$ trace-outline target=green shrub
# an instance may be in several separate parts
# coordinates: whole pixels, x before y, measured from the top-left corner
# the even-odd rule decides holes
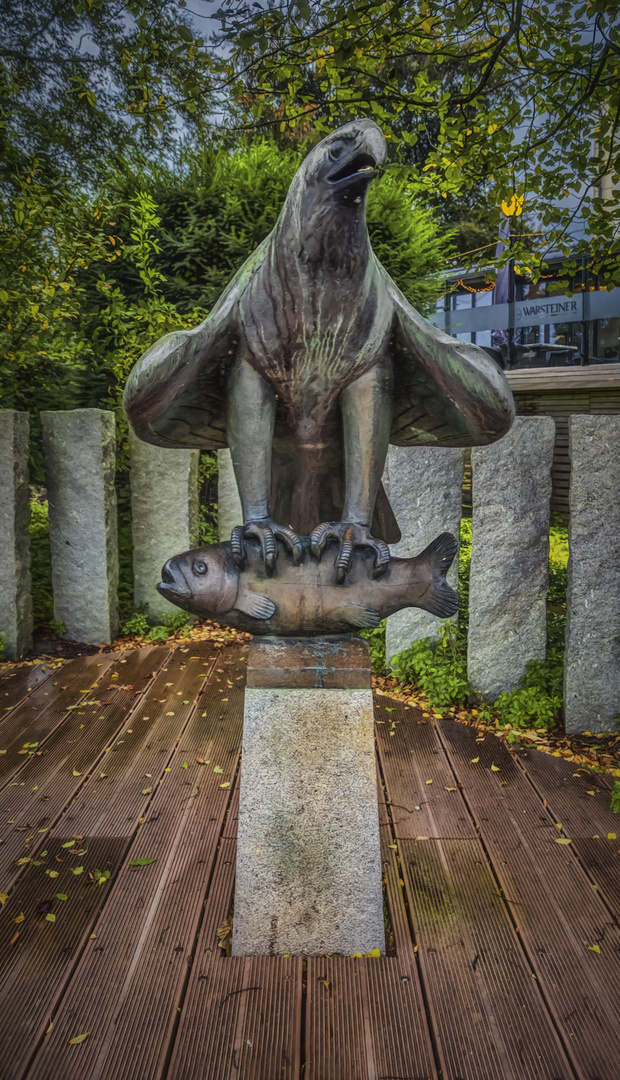
[[[155,625],[143,611],[136,611],[122,623],[122,635],[127,636],[136,636],[153,643],[163,643],[176,633],[183,631],[193,624],[193,618],[184,611],[172,612],[161,617],[159,622]]]
[[[612,792],[611,796],[610,809],[615,813],[620,813],[620,781],[616,779]]]
[[[386,625],[386,621],[384,618],[376,629],[366,630],[360,632],[360,636],[369,642],[370,655],[372,672],[377,675],[385,675],[386,671],[386,645],[385,641]]]
[[[548,640],[547,655],[545,661],[530,661],[517,689],[503,693],[493,705],[481,705],[480,716],[486,720],[519,729],[535,727],[549,729],[557,723],[562,705],[563,661],[568,549],[567,528],[557,517],[551,524],[548,604],[557,610],[548,610]],[[426,694],[432,706],[444,710],[453,705],[465,704],[473,691],[467,676],[467,633],[469,618],[469,583],[472,541],[472,520],[464,517],[461,523],[459,558],[459,591],[460,608],[457,623],[447,622],[440,627],[438,641],[432,642],[428,638],[415,643],[391,660],[391,669],[399,683],[414,683]]]

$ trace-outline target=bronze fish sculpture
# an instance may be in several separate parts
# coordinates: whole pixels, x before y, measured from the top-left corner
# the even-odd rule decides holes
[[[190,612],[253,634],[294,635],[317,635],[347,633],[360,629],[376,627],[383,618],[405,607],[418,607],[445,619],[458,610],[458,597],[445,578],[458,548],[457,540],[448,533],[442,533],[418,556],[406,559],[390,558],[386,569],[380,576],[371,568],[372,555],[360,553],[354,558],[346,586],[336,584],[332,560],[327,557],[318,562],[311,554],[309,538],[303,538],[301,559],[298,565],[284,545],[280,552],[275,576],[266,572],[260,546],[254,541],[247,542],[245,567],[240,569],[233,556],[230,542],[203,547],[172,557],[164,566],[158,591],[171,602]]]

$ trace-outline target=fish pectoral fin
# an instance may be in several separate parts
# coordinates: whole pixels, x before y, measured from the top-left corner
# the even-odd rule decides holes
[[[273,616],[276,610],[276,606],[271,600],[264,596],[246,589],[239,592],[235,601],[234,608],[244,613],[253,618],[266,620]]]
[[[379,611],[370,607],[363,605],[351,603],[342,607],[342,617],[351,625],[361,629],[372,629],[379,626],[381,619]]]

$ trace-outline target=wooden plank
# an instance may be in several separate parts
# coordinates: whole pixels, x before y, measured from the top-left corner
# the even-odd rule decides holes
[[[158,814],[146,814],[148,806],[159,796],[161,779],[187,723],[205,676],[195,675],[205,652],[198,647],[199,659],[195,667],[177,650],[149,688],[151,722],[143,721],[143,730],[134,741],[127,739],[106,755],[106,779],[101,780],[98,769],[87,781],[50,838],[45,838],[46,857],[41,853],[18,884],[4,908],[0,925],[6,939],[0,939],[0,998],[6,1023],[0,1027],[0,1054],[13,1080],[23,1075],[40,1042],[91,933],[100,910],[117,888],[116,874],[121,864],[127,873],[126,855],[141,817],[146,820],[135,843],[149,843],[149,822],[157,822]],[[53,912],[58,918],[53,925],[35,914],[42,901],[49,901],[57,890],[69,896],[68,902],[56,901]],[[79,861],[84,867],[76,893],[75,858],[71,853],[81,847],[62,847],[76,834],[87,851]],[[82,888],[92,870],[110,871],[110,881],[101,888],[93,883],[84,895]],[[17,910],[24,912],[23,930],[14,946],[8,946],[8,936]],[[42,922],[54,935],[42,953],[40,943]],[[91,951],[103,962],[105,943],[90,942]],[[167,708],[178,690],[189,704]],[[119,931],[132,919],[126,908],[117,918]],[[107,979],[98,971],[99,987],[108,989]],[[53,880],[48,876],[51,869],[60,876]],[[145,779],[144,772],[152,772],[152,782]],[[146,783],[157,795],[147,792]]]
[[[424,717],[418,710],[381,695],[375,695],[375,715],[377,743],[395,835],[414,838],[423,835],[475,838],[476,832],[465,806],[444,789],[455,785],[452,772],[434,732],[430,717]],[[437,806],[444,803],[444,813],[437,815]]]
[[[231,903],[235,869],[236,841],[231,838],[221,840],[212,879],[205,903],[205,917],[201,929],[182,1011],[168,1075],[169,1080],[200,1080],[207,1076],[252,1080],[271,1076],[297,1080],[300,1067],[303,965],[301,958],[260,957],[243,959],[226,957],[218,947],[216,929],[226,919]]]
[[[579,769],[575,763],[535,750],[519,751],[518,758],[540,798],[547,802],[547,808],[554,820],[561,823],[584,867],[616,919],[620,922],[620,817],[610,810],[610,791],[606,776]]]
[[[620,387],[620,363],[579,367],[559,368],[535,368],[504,372],[513,391],[539,389],[558,390],[592,388],[613,388]]]
[[[164,782],[153,787],[154,795],[96,925],[97,942],[88,945],[54,1014],[54,1030],[43,1044],[28,1074],[33,1078],[58,1077],[67,1078],[112,1076],[117,1080],[154,1080],[162,1075],[167,1059],[169,1042],[178,1021],[178,1009],[193,958],[197,931],[239,756],[242,724],[243,683],[232,684],[223,703],[219,687],[211,681],[199,698],[177,746],[172,740]],[[68,1042],[77,1030],[91,1032],[78,1056]],[[109,836],[117,817],[114,811],[97,823],[97,833]],[[154,864],[137,869],[128,865],[132,859],[155,858]],[[174,684],[175,692],[192,673],[185,672]]]
[[[476,743],[471,729],[452,721],[440,722],[439,730],[478,827],[501,888],[519,926],[519,938],[578,1076],[615,1080],[620,1052],[620,929],[581,866],[571,846],[555,843],[564,838],[522,772],[501,741],[490,735],[483,743]],[[600,944],[600,954],[589,951],[589,946]]]
[[[78,665],[73,663],[65,668],[58,679],[47,680],[31,692],[27,700],[12,710],[0,729],[0,748],[6,752],[0,756],[0,787],[5,786],[12,781],[19,772],[25,773],[20,779],[26,780],[29,766],[37,753],[31,748],[29,753],[22,753],[25,743],[34,744],[39,752],[46,750],[46,742],[71,715],[74,706],[79,705],[90,698],[91,692],[111,669],[115,659],[113,653],[102,660],[95,655],[81,658]]]
[[[47,662],[31,665],[22,665],[10,668],[5,668],[0,675],[0,724],[6,717],[9,712],[43,682],[51,679],[52,675],[58,672],[58,665]]]
[[[379,729],[378,745],[388,796],[396,803],[391,787],[394,772],[401,799],[404,792],[402,774],[404,762],[418,810],[415,820],[420,832],[416,840],[409,819],[396,820],[394,825],[418,951],[422,981],[444,1076],[471,1080],[567,1077],[572,1073],[520,943],[451,768],[430,718],[422,726],[419,713],[407,712],[393,699],[394,736],[386,726]],[[459,1003],[468,1001],[466,1014]],[[429,788],[437,789],[434,795],[425,794]],[[467,831],[460,819],[468,820]]]
[[[425,1014],[416,990],[417,982],[415,963],[407,957],[391,958],[368,958],[323,957],[307,959],[307,1007],[305,1065],[303,1076],[318,1080],[376,1080],[380,1077],[399,1077],[429,1080],[437,1075],[429,1038]]]
[[[108,743],[116,741],[129,722],[133,709],[139,706],[142,692],[152,677],[153,667],[168,655],[167,650],[146,649],[131,652],[124,667],[119,663],[106,673],[106,679],[117,674],[119,686],[105,692],[104,697],[110,700],[109,707],[89,706],[70,712],[65,723],[56,729],[45,745],[46,749],[44,756],[33,758],[27,767],[27,783],[22,783],[20,772],[14,787],[7,787],[0,795],[0,819],[3,823],[0,851],[0,891],[8,892],[24,868],[17,864],[20,857],[31,856],[47,844],[46,833],[52,829],[69,803],[77,794],[95,765],[101,758]],[[131,686],[121,682],[121,678],[131,681]]]

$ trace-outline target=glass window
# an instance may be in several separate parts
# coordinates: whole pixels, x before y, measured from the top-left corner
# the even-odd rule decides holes
[[[491,347],[491,330],[485,330],[481,331],[477,331],[475,334],[475,342],[478,346],[487,347]]]
[[[465,332],[463,333],[459,333],[454,336],[460,341],[465,341],[471,343],[471,336],[472,338],[471,332]]]
[[[475,306],[478,307],[489,306],[493,304],[493,297],[494,291],[492,288],[491,290],[478,292],[475,295]]]
[[[453,299],[453,310],[472,308],[472,294],[465,291],[459,293],[453,294],[452,301]]]
[[[594,357],[590,356],[590,362],[599,363],[618,363],[620,359],[620,318],[601,319],[597,321],[597,345]]]

